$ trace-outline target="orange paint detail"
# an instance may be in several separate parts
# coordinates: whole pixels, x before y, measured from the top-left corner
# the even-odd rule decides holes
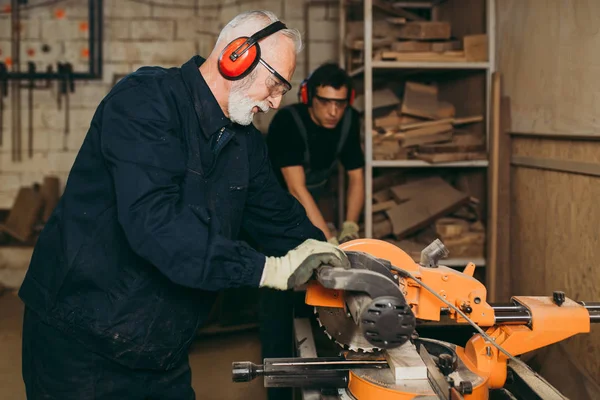
[[[89,26],[88,22],[80,22],[79,25],[79,30],[83,32],[85,32],[89,30]]]
[[[5,59],[5,63],[7,67],[8,67],[12,66],[13,62],[11,57],[6,57]]]
[[[344,302],[343,291],[324,288],[317,280],[313,280],[308,283],[305,298],[305,302],[307,305],[339,308],[344,308]]]
[[[384,387],[368,381],[356,375],[350,370],[349,377],[348,389],[356,399],[365,400],[411,400],[423,395],[433,395],[435,394],[432,389],[431,392],[421,393],[402,392]]]
[[[62,9],[58,8],[60,9],[55,9],[54,14],[55,18],[59,19],[63,19],[66,15],[66,11],[63,9]]]
[[[35,50],[32,48],[28,48],[27,51],[28,56],[30,56],[31,57],[35,55]]]
[[[89,57],[89,49],[87,48],[85,48],[81,50],[81,56],[85,58]]]

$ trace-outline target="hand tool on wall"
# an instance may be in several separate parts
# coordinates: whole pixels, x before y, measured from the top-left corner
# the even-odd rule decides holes
[[[4,101],[4,97],[6,97],[8,92],[8,80],[6,77],[8,70],[5,63],[0,62],[0,148],[3,144],[3,123]]]
[[[70,93],[75,91],[75,83],[72,76],[73,72],[73,66],[69,63],[64,63],[63,66],[63,72],[65,76],[63,83],[63,93],[65,100],[65,123],[63,143],[63,151],[68,151],[68,139],[70,131]]]
[[[33,158],[33,110],[34,106],[33,97],[33,93],[35,85],[34,80],[30,77],[28,84],[28,146],[28,150],[29,158]],[[30,61],[28,63],[28,73],[32,75],[35,73],[36,68],[34,62]]]
[[[405,252],[391,243],[374,239],[358,239],[340,245],[351,261],[351,269],[345,270],[322,266],[307,287],[305,303],[315,307],[315,314],[320,326],[330,338],[342,347],[337,358],[315,357],[316,351],[308,358],[264,359],[262,365],[245,362],[234,362],[232,366],[233,382],[246,382],[263,375],[265,387],[295,387],[307,389],[335,389],[335,394],[326,399],[386,400],[433,399],[451,400],[524,399],[567,400],[564,396],[517,357],[523,354],[561,341],[578,334],[590,332],[590,323],[600,323],[600,302],[577,302],[557,291],[551,296],[514,296],[509,304],[488,304],[486,287],[474,278],[475,264],[469,263],[463,272],[443,266],[441,259],[447,255],[447,250],[441,241],[437,240],[423,250],[421,260],[418,264]],[[477,331],[461,347],[454,342],[420,337],[416,329],[421,325],[446,327],[465,325]],[[299,344],[308,341],[305,333],[295,338]]]

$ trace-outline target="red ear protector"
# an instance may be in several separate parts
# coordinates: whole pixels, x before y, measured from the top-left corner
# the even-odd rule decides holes
[[[310,90],[308,85],[311,75],[304,80],[303,80],[299,87],[299,91],[298,94],[300,102],[307,105],[311,105],[312,101],[313,94]],[[356,96],[356,92],[354,88],[351,88],[349,93],[348,102],[349,106],[352,106]]]
[[[226,79],[233,80],[238,80],[243,78],[253,71],[256,66],[259,62],[261,57],[261,50],[258,41],[283,29],[286,29],[286,25],[280,21],[276,21],[252,35],[251,37],[239,37],[230,42],[223,50],[218,61],[218,68],[220,72]]]

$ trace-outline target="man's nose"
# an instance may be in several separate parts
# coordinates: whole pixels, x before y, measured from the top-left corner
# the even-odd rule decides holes
[[[329,114],[333,117],[337,115],[341,107],[340,107],[335,103],[330,103],[328,108]]]
[[[268,98],[270,108],[275,109],[279,108],[280,105],[282,101],[282,96],[272,97],[272,96]]]

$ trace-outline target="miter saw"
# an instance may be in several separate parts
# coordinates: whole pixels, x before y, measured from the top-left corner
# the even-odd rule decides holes
[[[508,305],[491,305],[487,303],[485,286],[474,278],[475,264],[469,263],[462,272],[440,265],[439,261],[449,253],[438,239],[424,249],[419,264],[394,244],[374,239],[359,239],[341,245],[351,262],[351,269],[321,267],[307,287],[305,303],[314,307],[316,318],[327,335],[340,346],[339,357],[264,359],[261,366],[250,362],[234,362],[233,367],[233,382],[246,382],[263,375],[265,387],[294,387],[319,390],[319,398],[367,400],[493,399],[566,399],[558,391],[516,357],[525,353],[560,341],[577,334],[590,332],[590,322],[600,322],[600,303],[575,302],[558,291],[550,297],[515,296]],[[476,332],[463,347],[448,342],[419,337],[415,330],[417,324],[443,321],[472,325]]]

